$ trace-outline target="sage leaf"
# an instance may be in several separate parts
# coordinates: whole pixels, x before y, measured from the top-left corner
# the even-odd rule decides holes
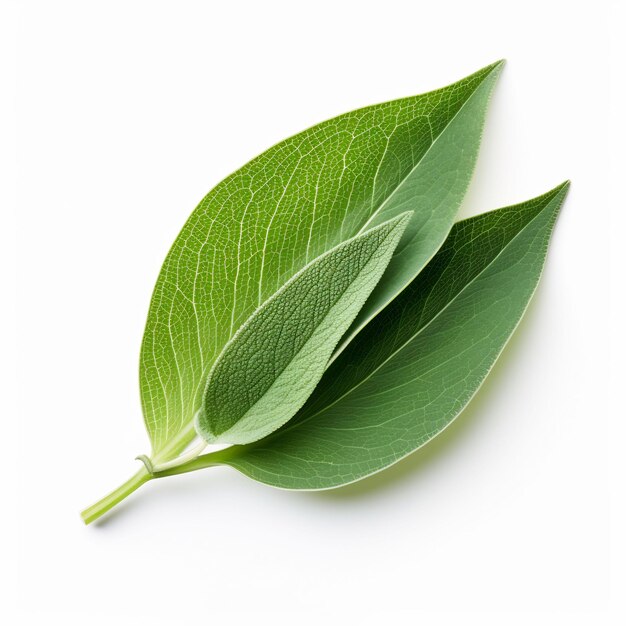
[[[337,245],[410,209],[415,212],[379,290],[375,290],[348,335],[352,336],[410,282],[443,243],[468,185],[475,162],[489,96],[502,65],[501,61],[443,89],[350,112],[313,127],[270,148],[217,185],[199,204],[178,236],[164,262],[152,298],[140,354],[140,391],[145,422],[152,444],[152,461],[158,465],[175,458],[195,437],[193,417],[200,408],[207,379],[219,353],[252,313],[311,261]]]
[[[526,203],[490,212],[457,223],[439,252],[413,283],[366,327],[331,365],[308,402],[292,420],[268,437],[248,446],[235,446],[197,459],[179,471],[190,471],[206,464],[227,464],[258,481],[286,489],[326,489],[350,483],[395,463],[436,436],[460,413],[479,388],[519,322],[535,290],[541,274],[552,229],[569,184],[565,183],[548,193]]]
[[[243,444],[258,440],[274,431],[290,419],[301,407],[317,385],[335,347],[380,279],[412,214],[406,213],[341,244],[317,258],[295,275],[250,317],[228,343],[216,361],[209,377],[197,423],[197,431],[207,442]]]

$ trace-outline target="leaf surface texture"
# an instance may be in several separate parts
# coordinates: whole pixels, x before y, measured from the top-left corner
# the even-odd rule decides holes
[[[457,223],[441,249],[421,274],[355,338],[329,368],[305,406],[291,421],[267,438],[249,446],[236,446],[217,454],[221,461],[262,482],[289,489],[324,489],[346,484],[383,469],[420,447],[443,430],[469,402],[492,367],[522,317],[540,278],[552,229],[569,184],[565,184],[546,194],[526,203],[486,213]]]
[[[197,424],[198,431],[209,442],[244,444],[257,440],[269,434],[286,422],[300,409],[319,381],[337,344],[382,276],[412,214],[406,213],[341,244],[313,261],[294,276],[253,314],[225,347],[210,374]]]

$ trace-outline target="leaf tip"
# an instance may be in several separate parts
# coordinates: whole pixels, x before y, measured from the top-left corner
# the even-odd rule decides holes
[[[556,217],[560,213],[568,193],[571,181],[567,179],[545,194],[538,199],[543,199],[545,204],[544,208],[553,212]]]
[[[413,216],[415,212],[413,210],[409,210],[402,213],[396,218],[397,223],[400,224],[406,224]]]
[[[494,73],[497,77],[504,67],[506,63],[506,59],[503,58],[499,60],[486,67],[485,69],[489,71],[489,73]]]
[[[398,233],[398,237],[402,236],[414,214],[414,211],[410,210],[405,212],[404,212],[392,219],[387,222],[389,229],[389,234]],[[382,224],[381,227],[385,227],[385,224]]]
[[[564,198],[567,194],[571,185],[571,180],[568,179],[556,186],[552,191],[555,196],[560,194]]]
[[[553,188],[541,195],[536,197],[531,201],[542,201],[547,204],[556,198],[558,198],[562,201],[568,193],[571,182],[569,179],[557,185]]]

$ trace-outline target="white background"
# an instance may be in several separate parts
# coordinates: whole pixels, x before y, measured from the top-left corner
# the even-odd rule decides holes
[[[359,624],[405,619],[417,624],[618,624],[624,617],[624,428],[622,343],[624,269],[620,229],[624,227],[623,148],[624,11],[619,3],[566,1],[360,2],[55,2],[3,3],[3,141],[6,154],[2,236],[3,270],[8,270],[2,302],[3,314],[18,314],[4,325],[3,464],[6,533],[2,535],[10,624],[238,624],[246,620],[303,623]],[[356,107],[430,90],[458,79],[502,57],[509,59],[492,102],[479,163],[462,213],[468,215],[533,197],[570,178],[573,184],[553,239],[544,278],[529,313],[485,386],[457,424],[423,451],[367,481],[330,493],[279,492],[221,468],[149,483],[101,524],[84,528],[77,512],[136,471],[135,454],[148,452],[137,388],[138,351],[151,291],[165,253],[196,202],[220,179],[275,142],[317,122]]]

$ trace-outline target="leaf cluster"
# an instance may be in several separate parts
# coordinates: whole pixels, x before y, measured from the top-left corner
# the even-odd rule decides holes
[[[164,263],[153,294],[141,349],[140,383],[143,411],[153,450],[138,482],[219,464],[228,465],[261,482],[288,489],[326,489],[353,482],[389,466],[428,442],[450,424],[478,390],[522,317],[539,281],[554,223],[568,187],[568,182],[530,201],[454,222],[474,169],[490,96],[503,64],[499,61],[456,83],[433,92],[359,109],[319,124],[270,148],[217,185],[199,204],[176,239]],[[229,443],[231,447],[201,455],[210,443]]]

